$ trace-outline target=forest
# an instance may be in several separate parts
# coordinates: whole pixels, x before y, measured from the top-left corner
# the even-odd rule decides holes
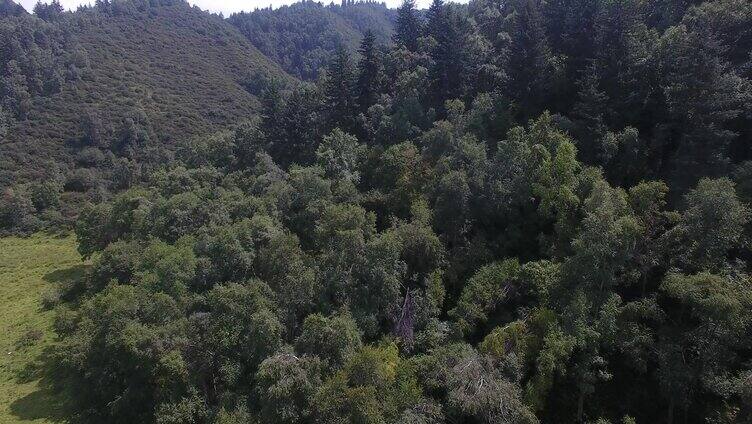
[[[434,0],[426,11],[407,0],[395,11],[377,3],[302,4],[223,17],[202,12],[180,0],[98,0],[96,5],[66,13],[56,1],[27,15],[0,1],[0,152],[14,152],[1,160],[0,233],[26,235],[42,231],[74,231],[80,256],[90,264],[83,278],[60,286],[41,300],[55,314],[55,383],[71,391],[71,422],[183,424],[289,423],[426,424],[642,423],[739,424],[752,422],[752,2],[745,0],[473,0],[463,4]],[[71,128],[68,139],[45,141],[45,164],[54,163],[54,178],[34,178],[20,171],[39,151],[33,138],[7,135],[30,124],[45,104],[95,96],[105,73],[93,56],[92,26],[112,25],[111,35],[146,18],[167,29],[189,17],[202,24],[170,42],[216,48],[218,59],[228,45],[251,56],[208,74],[238,92],[224,104],[211,104],[182,86],[150,105],[146,87],[125,76],[118,89],[132,96],[119,121],[103,122],[114,100],[100,96],[100,116],[87,109],[93,102],[78,101],[75,121],[47,113],[45,125]],[[183,110],[195,111],[202,123],[175,123]],[[158,56],[132,53],[156,69]],[[111,40],[112,45],[139,37],[136,31]],[[178,74],[184,56],[164,65]],[[206,107],[223,113],[201,115]]]

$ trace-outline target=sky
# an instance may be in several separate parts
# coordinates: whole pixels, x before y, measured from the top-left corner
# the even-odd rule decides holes
[[[189,0],[190,3],[196,5],[205,10],[209,10],[213,12],[222,12],[225,16],[229,16],[232,12],[247,11],[251,11],[257,8],[262,8],[270,6],[275,7],[296,2],[297,0]],[[78,5],[85,4],[91,4],[95,0],[60,0],[60,3],[67,9],[75,9]],[[22,4],[27,10],[31,11],[38,0],[16,0]],[[398,7],[402,0],[381,0],[386,2],[389,7]],[[418,7],[427,7],[431,0],[416,0]],[[318,0],[326,4],[330,3],[333,0]],[[342,0],[334,0],[338,3]]]

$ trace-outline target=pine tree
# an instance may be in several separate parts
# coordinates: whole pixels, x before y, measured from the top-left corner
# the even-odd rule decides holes
[[[272,145],[278,144],[283,137],[283,129],[281,124],[284,107],[284,100],[282,96],[280,84],[277,80],[271,80],[261,93],[261,123],[260,127],[265,137],[267,144]]]
[[[542,96],[550,84],[549,76],[550,52],[548,47],[542,19],[538,7],[537,0],[519,0],[514,7],[515,11],[511,21],[511,27],[509,31],[511,39],[510,58],[507,71],[509,77],[507,87],[507,91],[513,100],[517,102],[522,116],[520,118],[524,120],[541,112],[543,100]]]
[[[552,54],[566,56],[567,60],[563,65],[567,84],[562,84],[562,88],[557,94],[554,109],[562,111],[571,110],[577,95],[578,86],[577,82],[592,64],[592,55],[595,48],[595,32],[594,27],[597,13],[603,2],[596,0],[548,0],[541,9],[546,25],[547,38]]]
[[[375,34],[369,30],[365,34],[360,47],[361,60],[358,65],[358,77],[356,89],[356,93],[358,97],[358,104],[360,112],[366,112],[368,108],[377,102],[380,89],[380,83],[381,61],[377,50]]]
[[[429,69],[429,74],[432,105],[436,110],[442,110],[443,103],[447,98],[446,92],[449,85],[449,77],[447,64],[449,59],[449,54],[448,23],[446,17],[446,11],[442,0],[433,0],[427,14],[428,21],[425,30],[425,35],[433,40],[434,44],[430,52],[431,62]]]
[[[426,14],[427,22],[424,34],[426,36],[432,37],[437,41],[445,31],[446,27],[446,20],[445,9],[443,0],[433,0]]]
[[[443,112],[444,102],[448,100],[461,97],[463,93],[463,78],[467,77],[466,72],[466,60],[465,37],[461,28],[464,22],[463,17],[443,4],[443,0],[434,0],[428,12],[428,23],[426,29],[426,35],[434,40],[433,47],[430,52],[431,61],[429,69],[429,76],[431,87],[432,106],[438,111]]]
[[[1,104],[0,107],[0,141],[4,140],[4,138],[6,135],[8,131],[9,121],[9,115],[7,115],[2,106]]]
[[[314,153],[316,146],[321,139],[321,121],[318,107],[321,103],[319,92],[313,86],[302,85],[290,93],[285,104],[281,120],[284,135],[283,140],[284,145],[277,147],[286,153],[284,160],[277,162],[284,165],[295,163],[303,165],[311,163],[314,158]]]
[[[624,65],[629,63],[629,55],[633,52],[633,48],[629,45],[633,43],[633,35],[639,25],[639,10],[635,2],[606,2],[597,12],[594,18],[593,40],[595,52],[594,62],[604,91],[611,96],[615,93],[623,92],[627,88],[623,85],[628,79],[627,73],[630,67]],[[628,105],[624,105],[627,109],[631,109]]]
[[[325,99],[327,108],[328,116],[327,124],[328,130],[339,128],[347,132],[353,132],[355,120],[355,115],[357,104],[354,93],[355,74],[350,56],[345,47],[340,45],[335,53],[334,57],[329,66],[325,86]]]
[[[606,122],[608,107],[608,97],[599,87],[599,81],[595,69],[591,66],[585,71],[585,75],[578,83],[579,89],[576,102],[572,110],[572,116],[576,125],[575,133],[580,143],[581,156],[583,161],[589,164],[604,164],[597,159],[604,153],[598,148],[608,129]]]
[[[417,14],[414,0],[404,0],[397,12],[397,19],[395,25],[395,32],[393,38],[395,44],[406,48],[410,51],[416,51],[418,47],[417,41],[420,35],[421,29],[421,24]]]
[[[38,2],[34,8],[34,14],[38,17],[48,22],[52,22],[56,20],[64,13],[64,9],[58,0],[54,0],[48,4]]]

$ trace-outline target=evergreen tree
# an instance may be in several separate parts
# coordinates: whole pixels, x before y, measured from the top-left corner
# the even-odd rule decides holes
[[[605,123],[605,119],[608,108],[608,97],[598,86],[599,82],[594,67],[589,67],[585,75],[579,82],[579,89],[577,100],[572,110],[572,116],[575,120],[577,137],[581,142],[580,148],[582,160],[587,163],[605,165],[603,160],[604,152],[599,150],[601,140],[606,135],[607,127]]]
[[[550,86],[550,63],[551,57],[543,25],[543,21],[538,6],[538,0],[516,0],[513,7],[514,12],[510,19],[509,35],[511,39],[510,58],[507,71],[508,79],[506,90],[509,95],[517,104],[522,122],[540,113],[543,107],[543,95]]]
[[[321,99],[319,91],[312,85],[303,84],[292,91],[285,103],[281,118],[281,130],[283,134],[282,144],[278,147],[287,152],[284,158],[276,159],[279,163],[286,165],[291,163],[304,164],[309,164],[313,161],[315,148],[322,136],[322,129],[321,114],[319,110]]]
[[[545,20],[547,37],[552,54],[566,56],[565,69],[566,83],[557,94],[554,111],[566,111],[572,109],[572,103],[576,98],[577,82],[591,61],[595,43],[595,35],[594,26],[597,13],[603,2],[599,0],[550,0],[545,2],[542,10]]]
[[[404,47],[413,53],[418,50],[418,38],[420,37],[421,25],[415,5],[414,0],[404,0],[397,12],[397,17],[394,30],[393,40],[396,45]]]
[[[282,117],[284,106],[284,101],[282,96],[280,83],[276,80],[272,80],[263,90],[261,94],[261,129],[265,137],[268,144],[273,144],[278,143],[283,139],[282,130]]]
[[[424,30],[424,36],[433,37],[436,41],[445,33],[446,27],[444,0],[433,0],[426,14],[427,23]]]
[[[360,50],[361,58],[358,67],[358,78],[356,88],[356,93],[358,97],[358,102],[359,110],[365,113],[369,107],[377,102],[380,89],[381,60],[377,49],[375,36],[372,31],[367,31],[361,43]]]
[[[0,107],[0,141],[4,140],[5,137],[8,131],[9,123],[10,119],[8,115],[4,110],[1,104]]]
[[[329,130],[339,128],[347,132],[353,132],[355,121],[357,102],[354,94],[355,74],[350,55],[344,46],[341,45],[337,50],[328,68],[325,84],[325,101],[328,115],[327,126]]]
[[[429,75],[432,105],[439,112],[443,111],[445,101],[461,97],[463,93],[465,73],[466,57],[465,34],[462,33],[462,26],[464,19],[457,10],[443,4],[443,0],[434,0],[428,11],[428,21],[425,34],[433,40],[433,46],[429,53],[431,59],[429,69]]]
[[[606,2],[597,12],[594,18],[593,29],[593,47],[595,56],[594,61],[600,85],[607,95],[611,96],[615,93],[623,93],[630,88],[624,86],[628,81],[629,63],[629,56],[632,52],[630,46],[633,42],[634,33],[637,29],[639,12],[637,2],[631,1],[622,1],[618,2]],[[625,114],[630,112],[630,107],[626,102],[630,96],[619,96]]]
[[[62,6],[58,0],[54,0],[48,4],[38,2],[34,8],[34,14],[38,17],[48,22],[52,22],[56,20],[63,14],[64,10]]]

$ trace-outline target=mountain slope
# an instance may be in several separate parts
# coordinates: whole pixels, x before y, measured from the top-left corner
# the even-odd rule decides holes
[[[10,0],[0,0],[0,17],[13,16],[19,16],[23,15],[27,13],[23,7],[16,3]]]
[[[320,2],[305,1],[274,9],[263,9],[248,13],[233,14],[229,19],[258,49],[285,69],[289,73],[303,79],[315,79],[319,69],[327,64],[333,51],[340,45],[344,45],[352,51],[356,51],[364,33],[369,30],[373,31],[378,41],[385,44],[390,42],[393,31],[395,12],[387,8],[385,4],[372,2],[323,6]]]
[[[82,135],[82,126],[87,116],[95,115],[104,138],[115,138],[123,121],[131,116],[148,117],[145,124],[162,145],[178,139],[215,131],[254,113],[259,105],[255,97],[243,88],[249,77],[273,76],[289,79],[279,67],[267,59],[232,26],[218,16],[209,14],[180,1],[145,2],[128,1],[108,4],[71,13],[61,13],[48,23],[31,16],[5,18],[2,25],[14,25],[21,38],[28,29],[54,25],[70,34],[70,42],[58,53],[75,57],[61,73],[64,82],[57,92],[32,94],[23,114],[16,114],[0,147],[0,186],[46,174],[49,161],[72,165],[76,142]]]

